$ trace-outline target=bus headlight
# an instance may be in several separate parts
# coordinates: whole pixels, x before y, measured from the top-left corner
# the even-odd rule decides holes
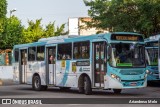
[[[149,74],[149,70],[146,70],[146,74]]]
[[[116,78],[116,75],[112,74],[111,75],[112,78]]]
[[[119,81],[121,81],[120,77],[114,74],[111,74],[111,77],[118,80]]]

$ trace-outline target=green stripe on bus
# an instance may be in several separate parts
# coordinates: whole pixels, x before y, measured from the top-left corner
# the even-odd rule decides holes
[[[117,63],[117,66],[132,66],[132,63]]]

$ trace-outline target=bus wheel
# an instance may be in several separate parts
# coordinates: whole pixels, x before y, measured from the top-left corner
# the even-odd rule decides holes
[[[60,87],[60,90],[65,91],[71,90],[70,89],[70,87]]]
[[[84,87],[79,87],[79,93],[82,93],[80,94],[84,93]]]
[[[33,82],[33,86],[36,91],[38,91],[42,90],[41,81],[39,76],[37,75],[35,76],[34,77]]]
[[[121,93],[121,89],[113,89],[114,93],[116,94],[120,94]]]
[[[91,83],[90,79],[86,76],[85,75],[84,82],[84,92],[87,96],[88,95],[92,94]]]
[[[32,81],[32,89],[35,90],[34,81]]]
[[[42,85],[42,90],[45,90],[43,91],[47,90],[48,86],[44,85],[43,87]]]

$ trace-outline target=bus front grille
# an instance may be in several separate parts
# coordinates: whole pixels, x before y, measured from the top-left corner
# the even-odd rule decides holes
[[[140,70],[120,70],[120,73],[123,75],[139,75],[144,73],[146,71]]]

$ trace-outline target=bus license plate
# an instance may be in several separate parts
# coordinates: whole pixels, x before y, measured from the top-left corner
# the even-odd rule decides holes
[[[130,83],[130,86],[136,86],[137,84],[137,82],[134,82]]]

